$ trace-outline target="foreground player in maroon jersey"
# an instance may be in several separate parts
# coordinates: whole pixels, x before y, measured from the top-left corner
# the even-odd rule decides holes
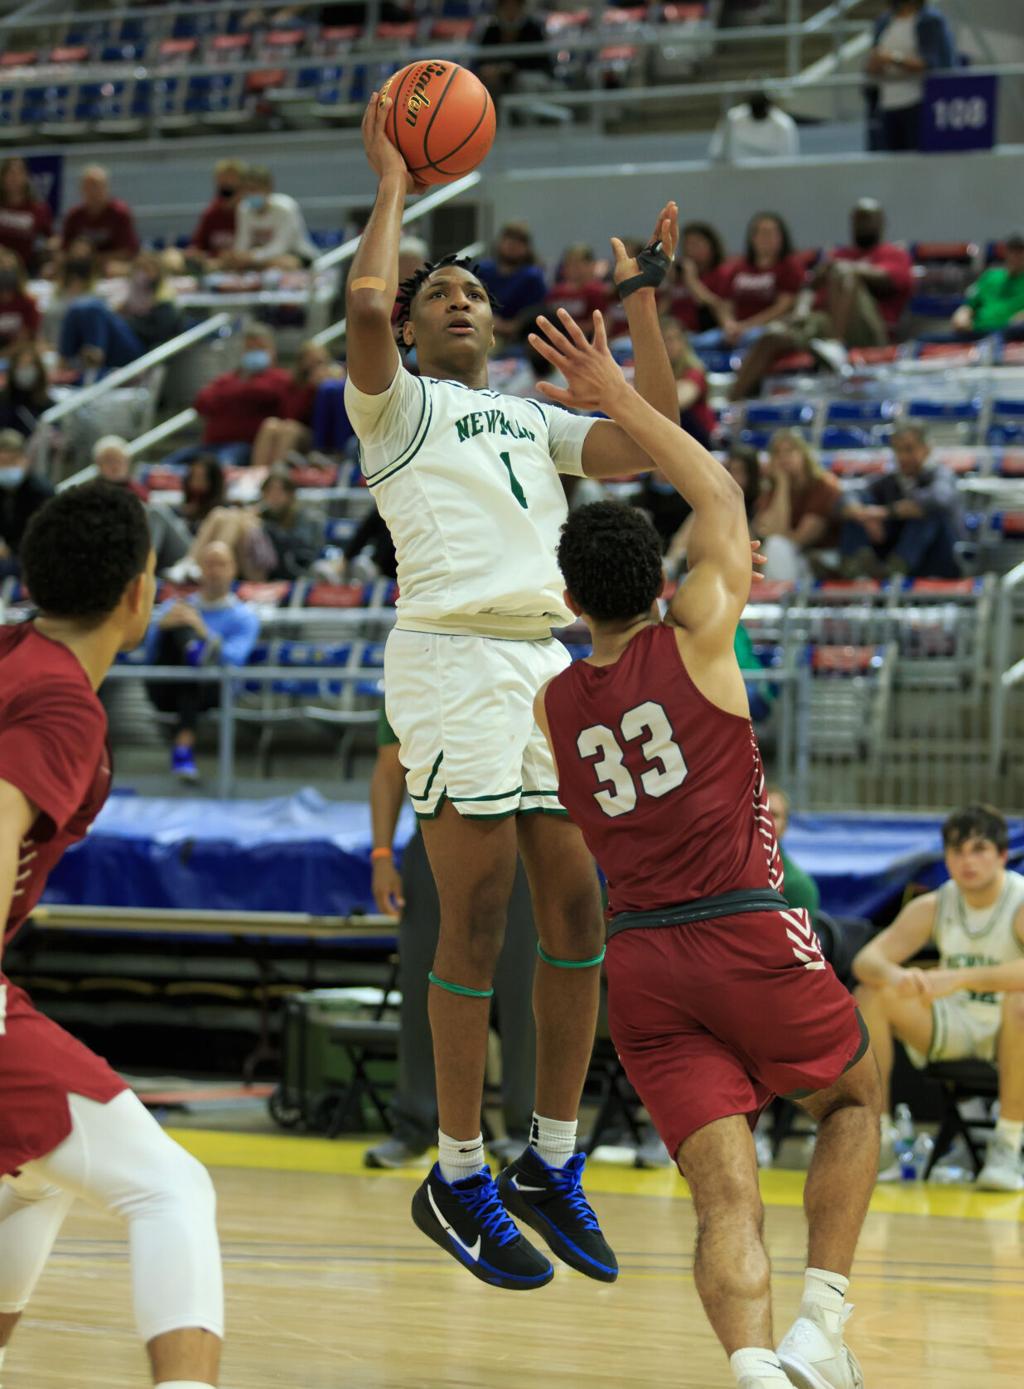
[[[695,1279],[704,1307],[744,1389],[793,1384],[803,1389],[860,1389],[863,1376],[842,1339],[848,1276],[876,1173],[880,1097],[877,1067],[855,1005],[825,962],[805,912],[790,910],[781,894],[782,871],[766,802],[764,774],[732,641],[752,580],[742,491],[710,454],[642,402],[609,356],[599,314],[592,345],[567,315],[533,345],[567,377],[568,391],[546,390],[549,398],[584,409],[599,409],[625,429],[694,508],[689,571],[662,624],[654,604],[663,584],[659,541],[640,513],[614,502],[601,502],[573,512],[563,530],[558,554],[570,605],[592,630],[594,654],[548,682],[535,707],[557,762],[560,796],[609,881],[608,970],[611,1034],[626,1070],[691,1188],[699,1226]],[[774,1352],[769,1275],[751,1124],[773,1094],[796,1100],[818,1123],[818,1142],[804,1192],[811,1239],[804,1295],[797,1321]]]
[[[168,1389],[211,1389],[216,1384],[223,1327],[223,1297],[213,1187],[205,1170],[169,1137],[105,1062],[34,1008],[28,996],[0,974],[0,1369],[8,1340],[38,1280],[65,1217],[77,1196],[128,1223],[135,1320],[148,1350],[154,1383]],[[25,582],[40,611],[33,621],[0,628],[0,917],[6,946],[39,901],[49,873],[69,845],[83,838],[107,797],[111,776],[105,713],[96,693],[119,651],[135,647],[145,635],[154,597],[154,561],[143,507],[128,491],[101,481],[66,490],[34,515],[20,551]],[[97,1384],[97,1373],[83,1373],[81,1383]]]

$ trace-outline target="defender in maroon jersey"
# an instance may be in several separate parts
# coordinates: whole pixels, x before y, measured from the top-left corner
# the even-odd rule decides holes
[[[223,1330],[223,1292],[212,1183],[198,1162],[174,1143],[107,1063],[38,1010],[0,969],[0,1361],[76,1196],[128,1222],[135,1322],[149,1353],[153,1383],[211,1389],[215,1385]],[[33,621],[0,627],[0,920],[4,947],[22,927],[42,896],[48,874],[69,846],[84,837],[109,794],[111,773],[105,713],[96,693],[118,652],[139,645],[153,609],[154,561],[144,509],[132,493],[106,482],[94,482],[59,493],[34,515],[21,548],[22,575],[39,609]]]
[[[806,913],[787,907],[781,865],[766,801],[764,774],[732,641],[752,580],[743,494],[727,472],[689,436],[654,413],[628,385],[608,353],[599,314],[592,345],[564,314],[560,331],[548,322],[533,345],[565,374],[569,388],[544,392],[561,403],[604,412],[631,435],[694,508],[689,572],[662,623],[655,604],[662,586],[660,545],[643,514],[615,502],[600,502],[571,513],[558,548],[568,604],[592,630],[593,654],[549,682],[537,697],[536,713],[557,761],[560,797],[609,881],[608,971],[610,1031],[626,1070],[691,1187],[700,1226],[694,1276],[706,1311],[744,1389],[794,1384],[803,1389],[857,1389],[864,1384],[857,1362],[843,1343],[844,1299],[855,1249],[877,1170],[880,1095],[877,1068],[854,1003],[823,958]],[[810,1228],[809,1264],[801,1313],[774,1353],[769,1278],[751,1126],[774,1094],[791,1097],[819,1122],[818,1141],[804,1196]]]

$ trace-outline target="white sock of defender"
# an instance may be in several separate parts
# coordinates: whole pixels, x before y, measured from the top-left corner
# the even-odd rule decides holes
[[[465,1140],[455,1140],[439,1129],[438,1134],[439,1164],[444,1180],[450,1183],[472,1176],[486,1167],[482,1134],[473,1139]]]
[[[560,1121],[546,1118],[534,1112],[531,1127],[530,1144],[542,1159],[551,1167],[562,1168],[575,1153],[578,1121]]]
[[[769,1348],[743,1348],[730,1355],[730,1364],[737,1383],[741,1383],[744,1377],[760,1378],[770,1384],[789,1385],[790,1382],[774,1350]]]
[[[1024,1137],[1024,1121],[1009,1121],[1000,1117],[996,1122],[994,1132],[995,1137],[1008,1143],[1019,1156],[1021,1147],[1022,1137]]]

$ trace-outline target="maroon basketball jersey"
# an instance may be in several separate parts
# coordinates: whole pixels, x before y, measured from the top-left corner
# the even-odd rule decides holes
[[[651,911],[743,890],[781,890],[783,873],[770,817],[760,753],[750,720],[720,710],[699,692],[684,667],[672,627],[654,625],[637,634],[615,664],[599,668],[580,660],[550,683],[544,701],[559,773],[559,797],[608,881],[610,913]]]

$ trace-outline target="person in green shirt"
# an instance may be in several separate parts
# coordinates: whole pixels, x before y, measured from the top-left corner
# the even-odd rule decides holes
[[[984,334],[1001,331],[1013,325],[1024,324],[1024,235],[1017,233],[1008,237],[1004,244],[1005,259],[1003,265],[989,267],[968,291],[965,303],[958,308],[952,318],[952,328],[958,332]]]
[[[806,909],[813,923],[820,909],[820,893],[814,879],[790,859],[782,846],[789,819],[789,800],[787,794],[779,786],[770,786],[768,790],[769,814],[773,822],[783,868],[783,894],[790,906],[795,909]]]
[[[406,793],[405,770],[400,761],[398,740],[381,708],[377,732],[378,753],[370,785],[372,836],[372,891],[380,913],[399,917],[399,987],[401,995],[397,1086],[389,1108],[393,1131],[366,1150],[363,1163],[370,1168],[395,1168],[416,1162],[436,1141],[436,1096],[433,1056],[427,1007],[428,975],[437,946],[441,914],[435,884],[419,827],[405,847],[400,872],[394,861],[393,840]],[[488,1141],[489,1151],[501,1164],[519,1155],[528,1141],[534,1099],[535,1041],[531,999],[537,940],[526,874],[520,861],[509,906],[506,937],[494,981],[499,1030],[502,1037],[502,1101],[507,1137]]]

